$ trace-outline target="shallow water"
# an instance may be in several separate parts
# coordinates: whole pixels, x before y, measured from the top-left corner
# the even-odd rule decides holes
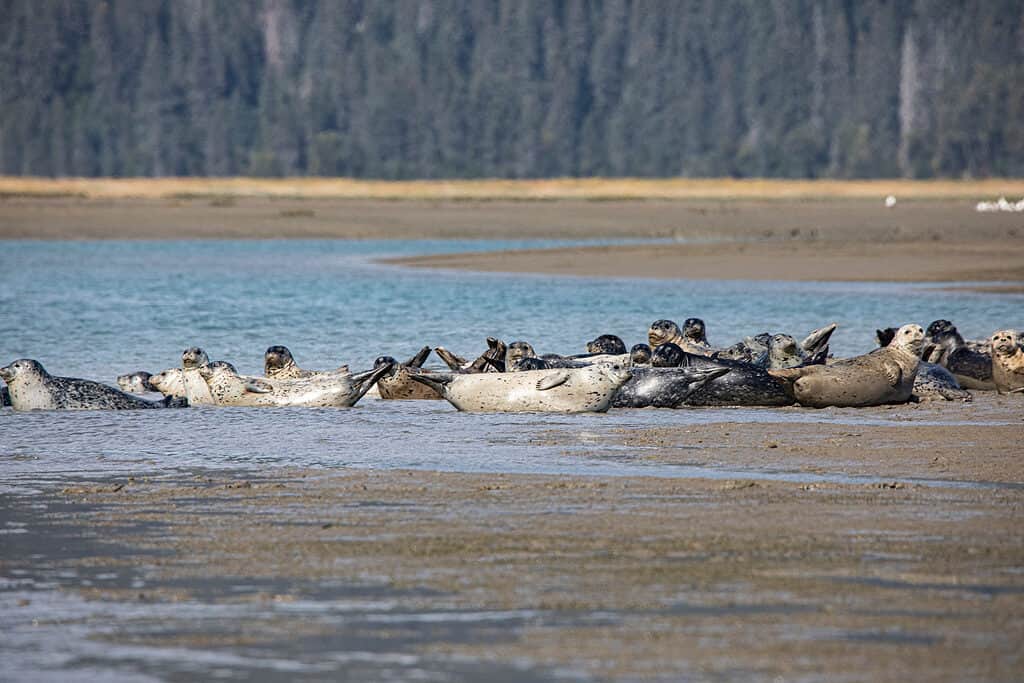
[[[578,353],[586,341],[602,333],[619,334],[629,345],[643,340],[648,323],[658,318],[704,317],[712,343],[725,344],[765,329],[801,335],[832,320],[840,324],[831,348],[839,356],[871,349],[875,327],[947,317],[969,337],[1018,323],[1024,295],[943,291],[924,285],[873,283],[711,282],[608,279],[441,272],[376,265],[372,259],[385,256],[568,244],[562,242],[439,241],[320,241],[0,242],[11,268],[0,270],[0,361],[33,356],[55,374],[112,382],[118,373],[178,366],[182,348],[199,344],[215,359],[231,360],[243,372],[260,374],[263,350],[271,344],[287,344],[303,367],[328,368],[347,362],[356,370],[367,368],[379,354],[407,358],[423,345],[443,345],[470,358],[483,349],[485,336],[531,340],[539,352]],[[66,473],[115,474],[166,469],[303,466],[665,476],[737,476],[737,472],[641,462],[606,446],[596,458],[591,447],[612,429],[725,420],[888,422],[887,418],[850,411],[746,410],[626,411],[580,416],[458,414],[446,403],[366,400],[355,410],[194,409],[185,411],[21,414],[0,410],[0,487],[21,489],[31,482],[58,480]],[[555,447],[536,435],[554,430],[580,448]],[[803,477],[798,473],[759,472],[759,476]]]

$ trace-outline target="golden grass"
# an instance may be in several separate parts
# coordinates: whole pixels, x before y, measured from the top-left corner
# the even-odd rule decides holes
[[[891,194],[900,199],[958,198],[981,199],[1024,196],[1024,179],[950,180],[851,180],[691,179],[588,178],[584,179],[502,180],[496,179],[474,180],[376,181],[342,178],[296,178],[274,179],[252,178],[74,178],[58,179],[0,176],[0,197],[79,197],[89,199],[166,199],[199,198],[225,201],[231,198],[254,197],[273,198],[427,200],[548,200],[563,199],[602,200],[664,199],[668,200],[713,199],[879,199]]]

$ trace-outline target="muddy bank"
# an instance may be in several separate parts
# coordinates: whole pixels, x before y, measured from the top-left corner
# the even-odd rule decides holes
[[[70,481],[40,496],[0,496],[3,528],[25,530],[2,538],[0,618],[14,623],[14,643],[76,628],[50,649],[69,649],[95,667],[173,678],[225,670],[255,680],[380,679],[557,681],[713,679],[1010,681],[1019,678],[1024,631],[1024,472],[1017,443],[1024,414],[1016,404],[991,402],[975,425],[928,424],[934,408],[924,405],[911,426],[723,423],[620,431],[586,444],[595,454],[699,465],[824,475],[815,481],[470,474],[411,471],[294,470],[228,473],[157,473],[95,481]],[[65,603],[51,597],[57,585]]]
[[[146,199],[95,199],[28,197],[0,197],[0,238],[68,239],[339,238],[378,239],[441,238],[481,239],[486,238],[671,238],[692,240],[831,241],[1005,241],[1023,233],[1018,214],[977,214],[972,200],[935,198],[903,202],[895,209],[885,209],[880,198],[786,199],[639,199],[626,201],[621,199],[481,200],[408,199],[404,200],[223,196],[217,197]]]

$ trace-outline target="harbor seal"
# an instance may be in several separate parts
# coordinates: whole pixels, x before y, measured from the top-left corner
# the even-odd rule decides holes
[[[1012,330],[1002,330],[994,333],[990,338],[990,343],[992,354],[993,381],[999,393],[1017,393],[1024,392],[1024,351],[1018,343],[1018,338],[1016,332]]]
[[[795,400],[785,389],[783,384],[761,367],[746,362],[720,358],[712,359],[699,354],[688,354],[672,342],[655,348],[652,354],[651,363],[653,367],[685,367],[703,369],[729,368],[730,372],[708,382],[685,399],[686,405],[703,406],[783,406],[792,404]]]
[[[586,350],[588,354],[598,354],[621,355],[627,353],[625,344],[621,338],[615,335],[606,334],[599,336],[586,344]]]
[[[20,359],[0,369],[0,377],[7,383],[12,407],[17,411],[34,410],[106,410],[145,409],[187,406],[187,402],[169,397],[161,401],[149,401],[129,394],[104,384],[90,380],[50,375],[37,360]]]
[[[706,326],[703,320],[699,318],[688,318],[684,322],[681,333],[688,346],[702,351],[704,355],[709,355],[715,351],[721,349],[713,349],[707,341],[706,332]]]
[[[640,343],[633,346],[630,350],[630,363],[634,366],[645,366],[651,363],[652,348],[649,345]]]
[[[144,371],[138,371],[134,373],[121,375],[117,377],[117,383],[123,392],[130,393],[134,393],[138,394],[150,392],[155,392],[158,390],[150,383],[151,374]]]
[[[920,401],[939,400],[959,400],[968,402],[973,400],[972,394],[961,388],[954,375],[945,368],[939,365],[921,360],[918,367],[918,372],[914,382],[913,393]],[[876,330],[876,340],[880,348],[889,345],[899,331],[895,328],[890,327],[883,330]]]
[[[349,372],[348,366],[344,365],[333,371],[318,371],[304,370],[297,365],[291,352],[287,347],[280,345],[274,345],[267,349],[264,356],[264,375],[269,378],[278,379],[298,379],[311,377],[320,374],[328,374]]]
[[[924,360],[941,365],[950,371],[963,388],[975,390],[995,390],[996,386],[992,376],[992,359],[989,355],[970,349],[957,329],[949,321],[940,320],[932,323],[928,329],[932,331],[927,337],[925,348],[922,355]]]
[[[674,321],[663,319],[653,322],[650,326],[648,332],[648,340],[651,347],[655,348],[661,345],[671,343],[677,345],[685,352],[700,355],[708,355],[710,351],[706,344],[702,345],[691,337],[687,337]],[[691,324],[689,331],[691,335],[702,328],[703,322],[698,319],[688,319],[688,322],[697,321],[701,325]]]
[[[354,406],[379,379],[391,369],[389,364],[355,375],[348,373],[325,374],[295,379],[280,379],[242,376],[228,363],[210,363],[196,370],[208,385],[217,406],[258,407],[336,407],[345,408]]]
[[[631,378],[616,392],[612,402],[612,408],[680,408],[691,395],[702,388],[709,382],[730,372],[730,368],[722,366],[717,368],[675,367],[653,367],[631,368]]]
[[[381,399],[390,400],[441,400],[442,396],[429,387],[410,378],[410,370],[420,370],[432,350],[430,346],[425,346],[415,355],[404,363],[398,363],[393,357],[387,356],[378,357],[374,364],[375,368],[388,364],[392,368],[377,381],[377,389]]]
[[[528,359],[537,359],[543,362],[542,368],[538,368],[536,363],[529,363],[529,369],[581,368],[593,363],[585,360],[578,360],[572,357],[566,357],[555,354],[546,354],[542,356],[537,355],[532,345],[524,341],[516,341],[508,344],[504,364],[506,372],[514,372],[524,369],[523,362]]]
[[[200,347],[190,347],[183,352],[182,357],[183,382],[185,395],[190,405],[194,406],[201,405],[213,405],[214,401],[207,384],[200,374],[199,369],[209,363],[208,355]]]
[[[630,372],[624,365],[601,363],[586,367],[487,374],[469,374],[441,373],[434,375],[411,375],[415,380],[431,386],[460,411],[507,412],[558,412],[567,413],[608,411],[615,392],[631,377]]]
[[[915,323],[901,326],[890,344],[867,354],[837,361],[830,365],[812,365],[789,369],[768,371],[774,376],[784,381],[788,390],[801,405],[812,407],[862,407],[893,403],[905,403],[911,398],[919,364],[925,329]]]
[[[185,386],[184,374],[184,370],[180,368],[171,368],[151,376],[149,381],[155,390],[167,396],[171,396],[181,398],[187,398]]]

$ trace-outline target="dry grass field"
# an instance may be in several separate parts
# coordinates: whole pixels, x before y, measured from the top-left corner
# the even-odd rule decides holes
[[[773,199],[788,200],[837,198],[854,199],[883,198],[891,194],[903,199],[1024,197],[1024,179],[948,180],[919,181],[896,179],[839,181],[831,180],[712,179],[566,178],[535,180],[458,180],[382,181],[341,178],[294,178],[272,179],[250,178],[68,178],[0,177],[0,197],[74,197],[90,199],[171,199],[244,197],[443,200],[547,200],[570,199],[605,200],[642,199]]]

